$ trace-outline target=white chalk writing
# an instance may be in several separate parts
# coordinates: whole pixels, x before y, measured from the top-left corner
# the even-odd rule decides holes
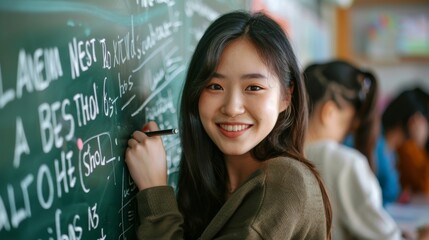
[[[105,133],[98,134],[90,138],[83,142],[83,147],[79,154],[79,165],[80,181],[82,189],[86,193],[90,191],[90,185],[86,183],[89,182],[93,173],[94,173],[96,169],[106,167],[108,164],[113,162],[117,158],[113,156],[113,149],[112,140],[108,132],[103,132]],[[101,141],[109,143],[108,149],[101,148]],[[114,164],[112,164],[112,168],[113,170]],[[100,177],[99,175],[95,177]]]
[[[42,103],[38,108],[40,125],[41,139],[43,150],[46,153],[50,152],[54,145],[57,149],[63,146],[64,140],[68,141],[71,140],[74,135],[74,130],[75,126],[74,119],[70,112],[69,113],[68,107],[70,104],[70,100],[64,99],[65,100],[55,102],[51,104],[46,103]],[[68,128],[68,132],[63,133],[67,129],[63,127],[63,123],[65,123],[68,122],[67,128]],[[60,116],[58,119],[58,115]]]
[[[16,93],[17,98],[21,98],[23,94],[24,87],[27,92],[39,91],[43,91],[49,86],[52,81],[56,80],[63,75],[59,53],[58,48],[54,47],[55,48],[41,49],[36,49],[33,55],[29,54],[26,54],[25,50],[21,49],[19,53],[18,62],[17,80]]]
[[[22,154],[24,153],[28,155],[29,153],[30,155],[30,151],[27,139],[25,135],[22,119],[19,117],[17,117],[16,122],[16,134],[15,147],[13,165],[16,168],[18,168],[20,164],[20,159]]]
[[[172,0],[136,0],[137,5],[142,7],[143,8],[148,8],[153,7],[160,4],[166,4],[168,6],[174,6],[175,2]]]
[[[185,50],[179,45],[185,40],[179,31],[183,23],[182,4],[176,5],[176,0],[136,0],[132,6],[134,16],[122,15],[121,10],[105,19],[106,9],[101,10],[94,4],[83,12],[95,12],[94,16],[73,17],[78,11],[67,9],[67,13],[52,20],[67,28],[66,33],[60,28],[53,38],[48,28],[39,28],[47,37],[39,38],[34,30],[35,38],[24,34],[21,24],[17,24],[17,32],[23,33],[24,38],[11,45],[4,55],[15,54],[9,59],[0,55],[0,109],[2,128],[1,143],[6,145],[5,158],[9,165],[4,166],[9,170],[1,173],[4,182],[0,189],[0,238],[33,238],[41,240],[114,239],[125,239],[134,234],[136,218],[135,205],[135,194],[138,190],[124,165],[124,149],[129,133],[147,120],[156,120],[161,128],[177,128],[177,111],[175,106],[181,80],[179,76],[185,71]],[[180,155],[179,136],[167,136],[163,138],[167,153],[168,173],[177,172]],[[92,24],[106,24],[102,21],[121,22],[104,32],[94,28]],[[121,192],[120,201],[106,202],[105,196]],[[86,4],[61,5],[66,8],[80,8]],[[113,223],[118,223],[119,232],[110,229]],[[44,222],[34,224],[42,215]],[[112,211],[114,219],[106,221],[106,216],[110,217]],[[139,113],[142,118],[129,119]],[[157,14],[147,14],[150,9]],[[107,214],[105,207],[112,207]],[[35,24],[41,20],[34,18]]]
[[[92,95],[86,96],[88,95],[81,94],[77,94],[72,98],[75,102],[78,122],[78,127],[84,126],[90,121],[95,120],[99,112],[98,98],[97,96],[96,85],[94,82],[93,87],[93,91]]]
[[[79,41],[75,38],[73,38],[73,41],[69,43],[69,52],[71,67],[71,74],[72,80],[80,76],[80,71],[84,72],[88,70],[91,65],[97,61],[94,44],[96,40],[92,39],[83,41]]]
[[[5,91],[3,91],[3,82],[1,68],[1,64],[0,67],[0,109],[7,105],[7,104],[15,99],[15,92],[11,89],[9,89]]]

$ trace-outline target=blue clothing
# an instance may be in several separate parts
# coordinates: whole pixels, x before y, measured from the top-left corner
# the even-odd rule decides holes
[[[377,141],[376,152],[376,175],[382,189],[383,205],[386,206],[387,204],[396,202],[401,192],[401,188],[399,178],[399,174],[396,166],[397,162],[397,156],[395,152],[389,149],[387,145],[383,136],[380,136]]]
[[[388,147],[383,136],[381,134],[377,140],[376,148],[375,169],[375,174],[379,182],[382,192],[383,207],[387,205],[387,204],[396,202],[401,192],[401,188],[399,178],[399,174],[396,166],[397,158],[396,153],[388,148]],[[353,140],[352,136],[348,136],[344,142],[345,145],[353,147]]]

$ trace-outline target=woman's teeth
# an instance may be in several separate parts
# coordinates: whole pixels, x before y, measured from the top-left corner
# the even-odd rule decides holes
[[[247,126],[249,125],[225,125],[221,124],[220,127],[225,130],[227,131],[234,132],[241,131],[249,127]]]

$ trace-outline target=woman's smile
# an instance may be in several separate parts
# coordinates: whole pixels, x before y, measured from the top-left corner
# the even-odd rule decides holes
[[[230,123],[220,123],[218,125],[221,132],[223,134],[227,137],[233,138],[238,137],[245,133],[252,125],[248,124]]]

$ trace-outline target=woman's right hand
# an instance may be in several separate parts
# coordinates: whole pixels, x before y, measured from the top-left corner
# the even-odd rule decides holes
[[[167,185],[167,164],[165,151],[161,137],[159,136],[148,137],[144,132],[139,131],[135,131],[132,135],[128,142],[128,147],[125,154],[125,160],[132,178],[140,191],[150,187]],[[149,122],[144,126],[143,130],[154,131],[159,129],[155,122]]]

